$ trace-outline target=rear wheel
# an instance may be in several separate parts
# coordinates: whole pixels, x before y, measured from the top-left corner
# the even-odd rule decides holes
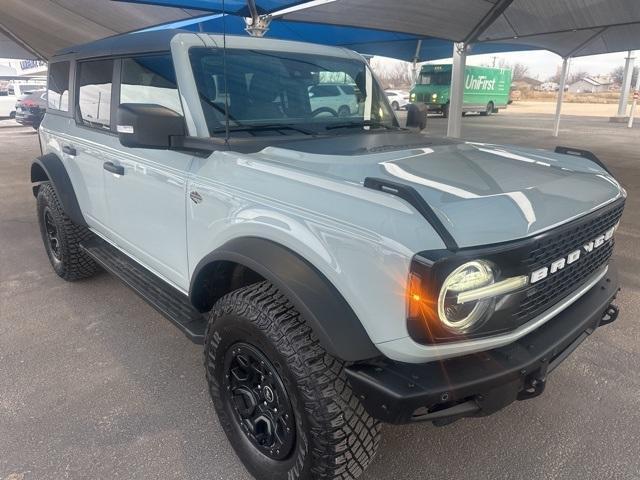
[[[205,367],[211,395],[220,421],[234,449],[252,475],[261,480],[328,479],[354,479],[362,473],[375,454],[380,438],[380,424],[368,415],[346,382],[343,362],[329,355],[320,345],[314,333],[284,295],[269,282],[262,282],[234,291],[218,301],[211,313],[205,339]]]
[[[52,186],[47,182],[39,186],[37,198],[37,207],[38,217],[41,234],[49,260],[55,272],[62,278],[68,281],[74,281],[94,275],[101,268],[80,247],[80,242],[89,239],[93,235],[86,227],[77,225],[66,215]]]
[[[485,111],[480,112],[480,115],[485,116],[487,116],[493,113],[494,109],[494,104],[493,102],[489,102],[486,107]]]

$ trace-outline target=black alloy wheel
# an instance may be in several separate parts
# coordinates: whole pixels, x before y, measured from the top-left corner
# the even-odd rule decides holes
[[[271,363],[259,349],[245,342],[239,342],[230,347],[225,354],[224,366],[225,376],[224,384],[229,394],[225,398],[229,408],[234,412],[236,420],[252,444],[266,456],[275,460],[281,460],[288,457],[295,444],[296,434],[295,419],[290,399],[282,380]]]

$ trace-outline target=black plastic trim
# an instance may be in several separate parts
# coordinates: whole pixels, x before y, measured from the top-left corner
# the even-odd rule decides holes
[[[613,261],[605,277],[577,301],[555,317],[528,335],[506,346],[480,353],[421,364],[409,364],[386,359],[357,363],[345,368],[350,385],[370,414],[381,421],[400,424],[428,420],[437,420],[443,423],[465,416],[480,416],[494,413],[516,400],[523,400],[542,394],[548,374],[573,352],[595,329],[610,322],[611,303],[619,290],[617,270]]]
[[[391,194],[399,197],[411,204],[429,223],[439,235],[448,250],[454,252],[459,249],[458,244],[433,210],[420,194],[411,186],[383,179],[372,177],[366,177],[364,181],[364,187]]]
[[[367,334],[355,313],[343,297],[327,278],[311,264],[295,252],[272,241],[256,237],[243,237],[232,240],[202,259],[193,272],[190,289],[190,298],[196,308],[202,307],[198,289],[207,279],[208,267],[217,262],[233,262],[247,267],[278,287],[293,304],[313,329],[325,349],[331,354],[345,361],[356,361],[378,357],[380,353]]]
[[[65,212],[70,219],[77,225],[87,226],[86,222],[83,216],[72,184],[64,165],[58,156],[54,154],[47,154],[36,159],[32,162],[31,169],[31,182],[38,182],[49,181],[53,187],[57,195],[61,202]],[[46,177],[42,177],[41,171],[43,171]],[[37,189],[34,188],[34,194],[37,194]]]
[[[572,147],[556,146],[554,152],[557,153],[580,157],[587,159],[595,163],[603,169],[609,174],[613,175],[607,166],[591,151],[574,148]]]

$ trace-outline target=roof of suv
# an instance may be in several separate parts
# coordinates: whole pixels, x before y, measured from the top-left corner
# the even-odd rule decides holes
[[[159,52],[169,51],[171,41],[174,36],[181,33],[194,35],[198,32],[180,29],[165,29],[161,30],[124,34],[105,38],[93,42],[69,47],[56,52],[51,61],[55,61],[57,57],[73,57],[78,59]],[[267,38],[260,38],[241,35],[227,35],[227,48],[259,48],[272,49],[276,48],[286,50],[354,58],[359,55],[354,52],[345,48],[321,45],[317,44]],[[204,33],[211,37],[215,42],[221,44],[222,35],[214,33]]]

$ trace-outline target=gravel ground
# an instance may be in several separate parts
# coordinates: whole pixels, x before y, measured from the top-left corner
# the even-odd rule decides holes
[[[0,479],[249,479],[229,445],[216,418],[206,390],[200,348],[192,344],[167,321],[107,273],[85,282],[66,283],[55,276],[47,261],[39,235],[29,181],[29,165],[40,149],[32,128],[22,128],[9,121],[0,121]],[[560,139],[550,137],[551,116],[510,113],[487,117],[467,116],[463,121],[463,133],[468,139],[551,148],[558,143],[591,149],[610,165],[629,190],[627,209],[617,237],[617,256],[624,288],[619,300],[622,314],[617,322],[596,332],[552,375],[543,396],[514,404],[491,417],[463,420],[442,429],[427,424],[385,427],[379,455],[363,478],[370,480],[447,478],[452,479],[639,479],[640,475],[640,329],[638,322],[640,306],[640,143],[637,128],[631,131],[598,118],[568,117],[563,121]],[[445,120],[432,116],[427,132],[441,134],[446,130]]]

